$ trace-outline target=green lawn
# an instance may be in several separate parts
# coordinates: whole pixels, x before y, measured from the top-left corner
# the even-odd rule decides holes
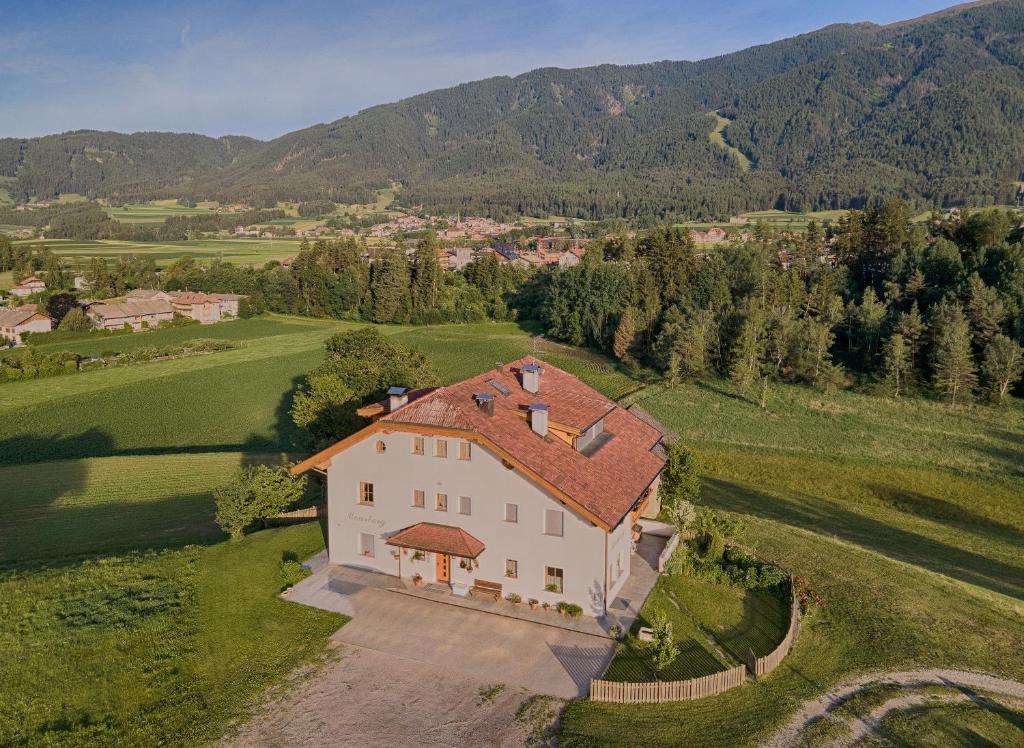
[[[672,624],[673,636],[680,645],[680,654],[660,676],[653,668],[649,646],[629,636],[619,647],[604,678],[620,681],[684,680],[711,674],[745,663],[748,650],[753,650],[758,657],[772,651],[784,637],[788,624],[788,606],[777,596],[758,591],[748,591],[739,587],[682,576],[661,576],[634,627],[646,624],[653,609],[663,612]]]
[[[0,572],[0,650],[11,655],[0,658],[0,745],[205,745],[223,735],[232,721],[244,716],[249,704],[300,664],[322,655],[329,634],[345,622],[344,617],[277,599],[282,584],[279,565],[284,554],[305,558],[322,547],[323,540],[317,523],[256,533],[237,543],[224,542],[208,547],[103,557],[64,565],[18,568]]]
[[[825,600],[824,607],[805,620],[795,649],[772,675],[717,697],[694,702],[637,707],[574,701],[563,715],[560,739],[563,746],[628,745],[641,734],[645,745],[733,746],[754,744],[770,735],[802,701],[855,674],[932,665],[988,671],[1014,678],[1024,678],[1019,646],[1024,637],[1024,563],[1020,554],[1024,522],[1024,413],[1019,402],[1005,409],[977,406],[964,408],[923,401],[894,401],[847,393],[828,396],[799,387],[775,387],[766,413],[725,382],[705,382],[670,390],[655,389],[638,401],[700,451],[704,461],[704,503],[741,514],[760,555],[806,577]]]
[[[110,217],[122,223],[141,224],[163,223],[168,217],[177,216],[211,215],[216,214],[215,205],[203,204],[193,208],[179,205],[176,200],[162,200],[136,204],[127,204],[123,206],[106,208],[106,211]],[[221,215],[234,215],[228,212]]]

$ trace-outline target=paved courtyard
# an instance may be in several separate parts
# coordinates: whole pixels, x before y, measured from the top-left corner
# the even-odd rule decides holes
[[[601,676],[614,651],[614,640],[603,637],[401,594],[391,588],[401,587],[402,581],[389,576],[339,567],[324,567],[295,587],[288,597],[293,601],[328,608],[352,616],[352,620],[333,635],[333,643],[350,645],[430,665],[486,681],[520,686],[537,693],[569,698],[587,694],[590,679]]]

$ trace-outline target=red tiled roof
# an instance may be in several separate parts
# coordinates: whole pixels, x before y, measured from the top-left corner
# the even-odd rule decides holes
[[[657,477],[664,465],[663,459],[651,451],[663,437],[657,429],[623,409],[575,377],[530,355],[503,367],[502,372],[493,369],[469,379],[428,392],[406,406],[380,417],[383,422],[461,429],[480,434],[607,525],[613,528]],[[584,454],[550,433],[545,439],[535,433],[521,413],[531,402],[548,404],[549,424],[584,431],[603,418],[607,441],[591,454]],[[522,388],[518,375],[522,366],[531,363],[541,365],[540,392],[531,394]],[[475,402],[474,395],[480,393],[494,394],[494,416],[488,416]],[[505,396],[491,382],[509,393]]]
[[[203,292],[181,292],[172,295],[172,302],[180,304],[196,304],[219,303],[218,299]]]
[[[463,558],[475,559],[486,549],[482,542],[462,529],[452,526],[423,522],[400,530],[386,540],[385,544],[451,555]]]

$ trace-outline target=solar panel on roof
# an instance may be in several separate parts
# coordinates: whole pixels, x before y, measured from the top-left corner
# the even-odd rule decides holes
[[[526,364],[522,366],[522,371],[527,372],[534,372],[539,370],[539,365],[531,363],[530,364]]]
[[[486,381],[491,386],[498,392],[502,395],[508,397],[511,393],[511,391],[499,382],[493,378]]]

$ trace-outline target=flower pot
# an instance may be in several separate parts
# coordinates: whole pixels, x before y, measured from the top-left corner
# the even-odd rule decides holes
[[[536,610],[539,606],[539,604],[535,603],[531,603],[530,606],[530,608]]]
[[[568,617],[568,615],[566,611],[564,610],[560,610],[562,611],[559,611],[561,616],[564,618]]]

